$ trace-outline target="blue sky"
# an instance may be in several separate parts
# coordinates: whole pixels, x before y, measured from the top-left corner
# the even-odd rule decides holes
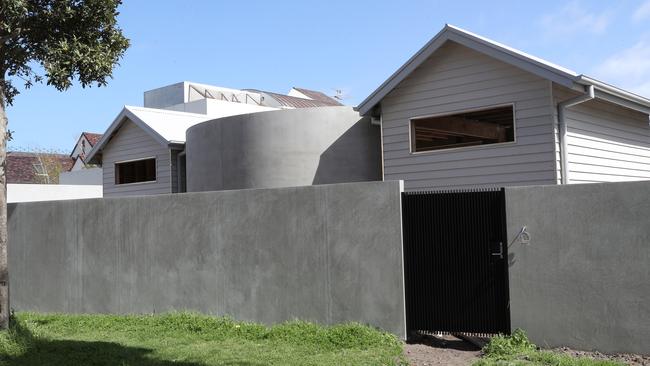
[[[330,0],[326,1],[194,1],[168,0],[148,1],[126,0],[120,9],[119,23],[132,43],[108,87],[84,89],[77,85],[63,94],[46,85],[38,85],[18,96],[8,113],[14,140],[9,143],[10,149],[52,149],[69,152],[81,131],[103,132],[124,105],[142,105],[143,91],[185,80],[236,88],[252,88],[286,93],[293,85],[332,93],[337,89],[343,90],[346,104],[355,105],[370,93],[442,28],[445,23],[450,23],[569,68],[650,97],[650,0],[626,1],[387,1]]]

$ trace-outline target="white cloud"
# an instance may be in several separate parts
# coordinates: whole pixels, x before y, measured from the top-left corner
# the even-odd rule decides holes
[[[611,83],[647,97],[650,96],[650,36],[647,36],[639,41],[634,45],[611,56],[606,59],[594,69],[594,74],[603,81]]]
[[[637,22],[639,22],[648,19],[650,20],[650,0],[647,0],[641,4],[636,10],[633,15],[633,19]]]
[[[599,34],[604,32],[611,22],[611,15],[607,12],[590,12],[578,1],[572,1],[554,13],[543,15],[539,22],[548,36],[569,36],[581,33],[586,33]]]

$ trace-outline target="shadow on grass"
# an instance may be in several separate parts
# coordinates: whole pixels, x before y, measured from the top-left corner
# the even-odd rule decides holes
[[[12,338],[25,350],[18,355],[0,355],[0,365],[13,366],[36,365],[59,366],[106,366],[111,365],[128,366],[206,366],[202,363],[166,360],[157,359],[151,355],[152,349],[125,346],[117,343],[100,341],[52,340],[34,337],[28,329],[18,322],[12,322],[11,328]],[[245,366],[260,366],[260,364],[234,360],[221,360],[220,365]]]

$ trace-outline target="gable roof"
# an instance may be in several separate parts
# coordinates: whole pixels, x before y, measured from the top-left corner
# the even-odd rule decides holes
[[[302,88],[294,87],[292,88],[311,99],[321,102],[327,105],[336,106],[342,106],[342,104],[336,99],[327,95],[323,92],[306,89]]]
[[[216,118],[215,116],[150,108],[129,106],[125,106],[89,153],[86,159],[87,162],[93,162],[96,156],[105,146],[118,131],[121,126],[125,121],[129,120],[147,133],[155,140],[165,147],[172,145],[183,144],[186,138],[186,130],[193,125]]]
[[[92,146],[96,145],[99,140],[101,139],[102,135],[102,134],[86,132],[82,132],[82,134],[91,145]]]
[[[539,76],[569,88],[581,91],[587,86],[593,86],[596,90],[596,97],[636,110],[646,113],[650,113],[650,99],[640,96],[589,77],[510,47],[446,23],[444,28],[364,100],[355,109],[362,115],[366,115],[391,91],[402,81],[437,51],[446,41],[452,41]]]

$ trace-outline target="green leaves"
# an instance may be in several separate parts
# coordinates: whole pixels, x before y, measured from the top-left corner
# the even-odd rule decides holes
[[[0,95],[1,101],[11,104],[18,91],[12,82],[21,79],[27,89],[34,83],[44,81],[61,91],[68,89],[76,79],[84,87],[95,85],[104,86],[129,45],[129,41],[117,25],[117,7],[121,4],[121,0],[1,0],[0,5]],[[32,67],[35,63],[40,65],[44,71],[43,75],[36,73]]]

